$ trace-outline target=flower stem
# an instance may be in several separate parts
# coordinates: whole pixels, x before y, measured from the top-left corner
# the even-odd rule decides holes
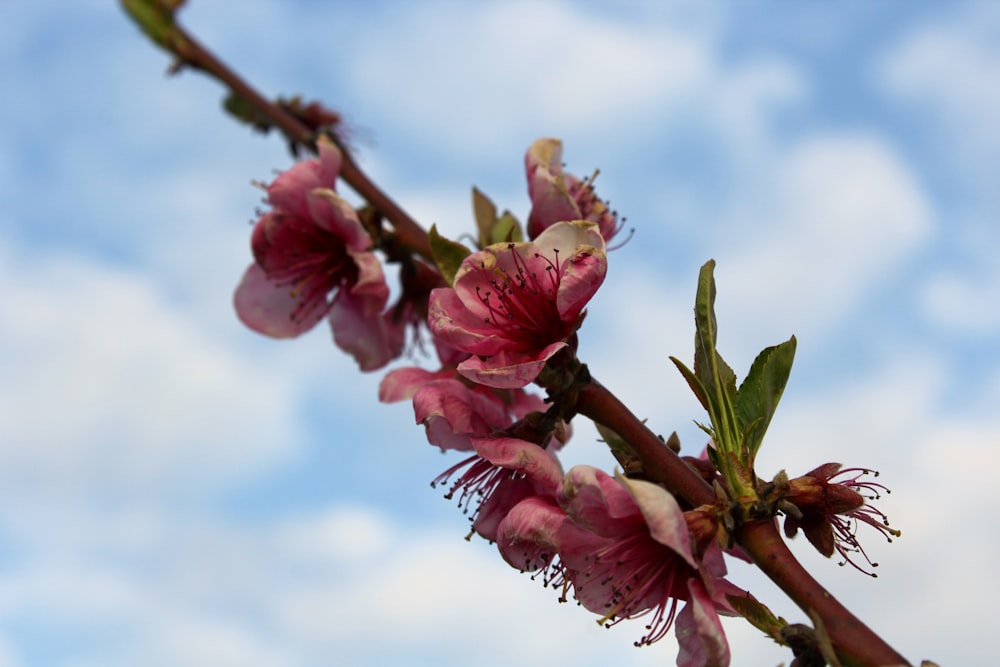
[[[579,413],[611,429],[630,444],[642,461],[644,472],[653,480],[663,484],[670,492],[683,498],[696,507],[714,503],[716,498],[712,487],[703,479],[646,426],[612,393],[594,379],[580,388],[576,408]]]
[[[308,146],[315,150],[315,137],[310,128],[280,106],[265,98],[179,25],[174,24],[173,29],[176,33],[176,39],[171,40],[170,47],[181,63],[202,71],[220,81],[284,133],[291,142]],[[367,174],[360,168],[349,150],[340,144],[343,157],[339,176],[359,195],[372,205],[394,226],[396,242],[406,246],[427,259],[433,262],[427,232],[407,213],[369,178]]]
[[[908,661],[859,620],[814,579],[796,559],[778,532],[773,519],[747,521],[738,528],[734,537],[758,567],[782,589],[805,613],[817,615],[821,620],[839,658],[845,667],[875,667],[909,665]],[[611,429],[630,444],[642,461],[644,473],[652,480],[660,483],[695,507],[716,502],[715,492],[698,474],[670,449],[610,391],[593,380],[580,388],[576,408],[579,413]]]
[[[793,555],[778,531],[773,519],[746,522],[737,529],[736,539],[753,562],[793,600],[807,614],[814,613],[821,618],[838,657],[844,667],[872,667],[909,665],[910,663],[857,618],[812,577]]]

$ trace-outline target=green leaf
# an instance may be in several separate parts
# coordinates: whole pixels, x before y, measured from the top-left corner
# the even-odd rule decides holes
[[[472,190],[473,209],[478,231],[478,240],[480,249],[492,243],[492,231],[496,223],[497,217],[497,210],[493,201],[474,186]]]
[[[702,406],[707,412],[711,412],[705,388],[694,373],[676,357],[668,357],[678,369],[687,382],[689,386]]]
[[[478,231],[478,245],[480,249],[496,243],[519,242],[523,241],[523,235],[519,221],[509,211],[505,210],[502,215],[498,215],[496,207],[492,201],[474,186],[472,193],[473,197],[473,209]]]
[[[441,236],[433,224],[429,232],[429,240],[434,261],[437,267],[449,285],[453,285],[455,277],[461,263],[471,252],[466,246]]]
[[[524,237],[520,223],[514,215],[505,209],[502,215],[498,218],[490,233],[490,243],[522,242]]]
[[[121,0],[121,5],[126,12],[152,40],[165,49],[172,51],[178,38],[175,28],[174,13],[184,1],[181,0]]]
[[[747,375],[738,390],[735,405],[735,411],[743,436],[742,448],[747,463],[752,463],[782,395],[790,374],[796,348],[796,340],[793,335],[790,339],[778,345],[766,348],[756,357]]]
[[[255,107],[245,98],[234,92],[230,92],[223,101],[223,106],[224,110],[236,119],[241,122],[252,126],[256,129],[266,132],[270,129],[272,125],[270,120]]]
[[[780,644],[784,644],[781,632],[784,627],[788,625],[786,620],[777,616],[766,606],[748,593],[744,596],[732,595],[725,595],[732,607],[752,625],[766,634]]]
[[[716,444],[721,451],[731,450],[739,445],[739,440],[733,407],[737,392],[735,374],[717,352],[717,326],[714,308],[716,289],[713,273],[716,261],[710,259],[700,270],[696,296],[695,311],[696,330],[695,343],[694,374],[704,388],[708,412],[719,440]]]

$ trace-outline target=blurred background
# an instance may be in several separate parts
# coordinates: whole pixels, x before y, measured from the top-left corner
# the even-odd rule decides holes
[[[535,137],[561,137],[568,170],[583,177],[600,168],[597,189],[637,229],[631,242],[611,254],[609,274],[581,333],[581,355],[596,375],[659,432],[679,431],[686,453],[700,453],[702,412],[667,357],[692,357],[694,283],[701,263],[716,258],[721,351],[741,377],[760,348],[798,335],[796,366],[758,463],[762,477],[785,468],[793,477],[829,460],[879,469],[893,493],[880,504],[904,535],[891,545],[871,530],[861,540],[879,566],[877,580],[814,554],[801,536],[792,546],[825,585],[910,659],[961,665],[993,665],[999,538],[991,517],[1000,498],[1000,273],[1000,6],[989,2],[515,2],[257,2],[190,0],[180,21],[267,95],[302,94],[344,112],[364,167],[414,216],[455,236],[472,229],[470,190],[475,185],[524,220],[529,210],[522,155]],[[241,327],[231,308],[232,291],[250,259],[249,234],[263,195],[250,181],[268,181],[293,163],[280,137],[258,135],[221,114],[222,88],[194,72],[166,77],[168,62],[112,2],[6,0],[0,4],[0,530],[0,666],[256,665],[665,665],[676,659],[673,635],[650,648],[634,649],[641,621],[603,630],[587,612],[506,566],[489,543],[464,541],[467,519],[428,482],[457,460],[428,445],[408,406],[377,404],[378,373],[361,376],[322,326],[297,341],[269,341]],[[777,665],[791,657],[737,618],[725,623],[736,665]],[[579,423],[564,462],[614,467],[591,428]],[[733,578],[794,623],[805,617],[750,569],[734,566]]]

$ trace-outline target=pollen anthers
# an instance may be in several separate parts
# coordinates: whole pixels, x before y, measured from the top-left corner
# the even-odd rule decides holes
[[[559,249],[552,250],[556,257],[554,261],[538,252],[532,253],[531,257],[544,265],[544,275],[529,265],[518,246],[512,243],[505,249],[510,253],[509,258],[496,256],[498,260],[507,260],[502,263],[487,267],[485,263],[481,264],[482,271],[489,272],[488,284],[493,289],[486,289],[480,285],[475,288],[477,297],[489,311],[484,321],[499,327],[511,327],[517,331],[545,330],[558,315],[555,306],[555,297],[561,276],[558,259]]]
[[[790,482],[790,491],[786,499],[793,505],[796,513],[786,512],[785,529],[786,536],[793,537],[801,527],[807,538],[820,552],[829,557],[835,552],[842,556],[841,566],[849,564],[860,572],[872,577],[878,576],[854,559],[859,553],[869,568],[878,567],[862,547],[857,536],[859,522],[873,527],[891,543],[893,538],[901,535],[900,531],[890,527],[888,516],[870,503],[891,491],[884,485],[865,478],[869,475],[878,476],[876,471],[865,468],[842,468],[840,463],[827,463]]]

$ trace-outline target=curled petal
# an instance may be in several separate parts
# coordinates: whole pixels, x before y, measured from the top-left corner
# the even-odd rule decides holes
[[[317,188],[307,194],[307,201],[310,219],[318,226],[335,235],[342,240],[349,252],[359,253],[368,249],[372,246],[372,239],[362,225],[356,211],[351,204],[337,194],[332,189],[324,188]]]
[[[429,442],[441,448],[462,451],[473,450],[470,436],[486,436],[496,429],[506,426],[510,422],[507,407],[493,395],[475,391],[455,379],[445,379],[429,383],[414,395],[414,411],[417,422],[425,425]]]
[[[692,578],[688,581],[689,601],[677,616],[675,630],[680,650],[677,659],[677,667],[727,667],[730,663],[730,650],[715,606],[700,580]]]
[[[379,386],[379,401],[385,403],[391,403],[413,398],[414,394],[422,387],[433,380],[449,376],[451,372],[446,372],[444,376],[439,372],[435,373],[419,367],[406,367],[393,370],[384,377]]]
[[[502,556],[510,565],[522,571],[534,571],[549,566],[553,561],[557,553],[556,535],[566,520],[565,512],[546,499],[536,496],[531,496],[521,501],[511,509],[499,524],[496,533],[497,545]]]
[[[463,376],[477,383],[496,388],[505,388],[512,389],[525,387],[537,377],[549,358],[568,345],[564,342],[555,342],[533,355],[500,352],[488,357],[470,357],[456,368]]]
[[[308,193],[318,188],[334,189],[342,159],[339,149],[330,141],[321,139],[317,143],[318,155],[316,159],[300,161],[278,176],[272,184],[267,188],[269,201],[274,207],[303,218],[309,217]]]
[[[640,480],[632,480],[619,475],[618,480],[627,488],[643,516],[653,539],[670,548],[683,557],[691,567],[698,568],[691,548],[691,540],[683,512],[672,494],[656,484]]]

